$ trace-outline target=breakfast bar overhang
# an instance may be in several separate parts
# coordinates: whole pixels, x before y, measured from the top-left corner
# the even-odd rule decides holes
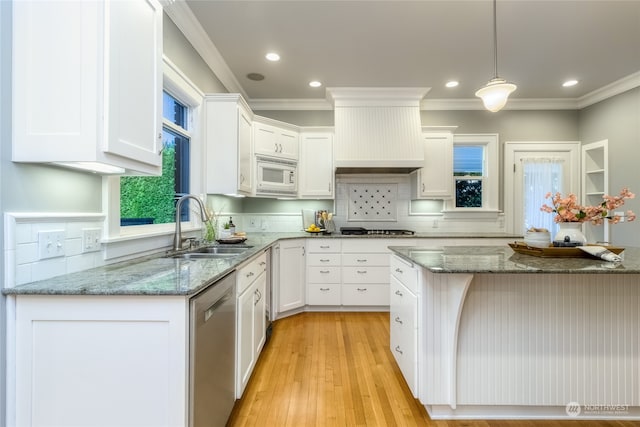
[[[394,259],[417,271],[418,281],[415,290],[417,303],[416,384],[414,391],[433,419],[477,418],[568,419],[640,419],[640,248],[627,248],[623,253],[623,262],[613,263],[594,258],[543,258],[516,253],[507,246],[453,246],[439,248],[391,247]],[[391,316],[393,340],[394,307],[392,303]]]

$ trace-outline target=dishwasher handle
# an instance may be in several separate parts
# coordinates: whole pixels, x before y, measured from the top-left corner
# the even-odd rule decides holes
[[[228,292],[225,294],[218,300],[207,309],[204,312],[204,322],[206,323],[213,315],[216,309],[219,307],[231,298],[231,296],[232,292]]]

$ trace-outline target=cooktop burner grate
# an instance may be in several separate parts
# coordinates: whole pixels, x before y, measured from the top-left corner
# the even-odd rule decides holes
[[[416,233],[412,230],[396,229],[368,229],[360,227],[341,227],[340,230],[341,234],[346,235],[413,235]]]

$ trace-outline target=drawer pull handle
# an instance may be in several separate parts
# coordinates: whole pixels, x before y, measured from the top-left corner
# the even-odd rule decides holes
[[[266,264],[266,262],[263,261],[258,264],[261,266],[267,265]]]
[[[403,352],[404,351],[400,350],[400,347],[398,346],[396,346],[395,351],[401,354],[402,356]]]
[[[252,272],[250,272],[246,274],[247,279],[248,278],[253,276],[255,274]]]
[[[396,268],[395,271],[399,273],[403,274],[403,270],[399,269],[401,268]]]
[[[321,245],[320,248],[323,249],[329,249],[330,247],[331,246]]]
[[[357,273],[360,274],[366,274],[367,272],[366,270],[364,271],[357,270]]]
[[[330,288],[320,288],[320,291],[324,292],[329,291],[330,291]]]
[[[327,259],[320,259],[321,262],[328,262],[331,260]]]
[[[362,292],[366,292],[367,290],[367,288],[357,288],[357,291]]]
[[[397,291],[396,289],[395,294],[402,297],[403,295],[403,293],[398,290]]]
[[[367,262],[367,259],[357,259],[357,262]]]
[[[327,270],[326,270],[321,270],[320,273],[323,274],[327,274],[331,272]]]
[[[403,321],[398,317],[397,317],[393,320],[395,320],[395,322],[402,324],[403,324]]]

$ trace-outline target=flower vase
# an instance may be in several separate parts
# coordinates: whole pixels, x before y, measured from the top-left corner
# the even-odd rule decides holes
[[[573,246],[578,246],[586,244],[586,236],[582,232],[582,223],[578,222],[560,222],[558,224],[559,228],[557,233],[554,238],[554,242],[560,242],[567,243]]]

